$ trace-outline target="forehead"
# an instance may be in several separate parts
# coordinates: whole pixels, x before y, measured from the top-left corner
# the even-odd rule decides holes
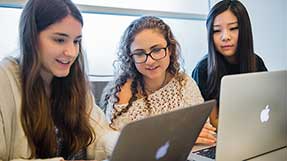
[[[216,16],[214,20],[214,24],[213,25],[215,26],[220,25],[224,25],[236,22],[238,21],[236,16],[228,9],[229,10],[227,10]]]
[[[49,33],[56,33],[54,32],[60,33],[64,33],[68,34],[72,36],[77,36],[81,35],[82,31],[82,24],[76,19],[70,15],[68,15],[58,22],[55,23],[49,26],[44,30],[42,31]]]
[[[164,37],[158,30],[152,29],[146,29],[140,32],[135,36],[134,40],[131,45],[131,50],[142,49],[148,49],[152,46],[160,44],[161,45],[165,46],[167,43]]]

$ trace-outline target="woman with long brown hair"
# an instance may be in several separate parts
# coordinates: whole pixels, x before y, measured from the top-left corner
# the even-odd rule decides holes
[[[78,159],[105,159],[111,152],[111,148],[113,144],[113,137],[117,133],[110,129],[101,110],[95,106],[93,98],[88,83],[87,77],[85,73],[83,55],[81,45],[83,21],[80,11],[77,8],[70,0],[29,0],[22,11],[19,28],[20,40],[20,56],[16,58],[9,57],[2,60],[0,64],[0,89],[4,91],[0,96],[0,160],[25,159],[45,159],[49,158],[54,160],[67,159],[71,160]]]

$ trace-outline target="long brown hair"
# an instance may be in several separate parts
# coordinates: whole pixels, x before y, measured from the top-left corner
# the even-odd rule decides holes
[[[21,15],[19,28],[20,40],[20,46],[21,54],[20,58],[22,86],[21,122],[31,150],[31,154],[30,158],[46,158],[55,156],[57,151],[57,139],[55,127],[57,127],[65,145],[65,149],[68,153],[73,154],[86,147],[94,141],[95,134],[89,122],[88,108],[91,108],[88,103],[89,91],[87,78],[84,67],[83,54],[80,43],[79,55],[71,67],[69,75],[63,78],[58,78],[54,77],[51,82],[51,92],[50,99],[46,92],[43,81],[40,75],[41,64],[38,43],[38,36],[40,32],[44,30],[50,25],[58,22],[68,15],[71,15],[83,25],[82,17],[80,12],[74,4],[69,0],[29,0],[25,6]]]

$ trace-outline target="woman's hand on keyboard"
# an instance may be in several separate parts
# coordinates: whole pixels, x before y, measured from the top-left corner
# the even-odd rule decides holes
[[[215,128],[209,123],[205,123],[205,124],[198,137],[196,141],[196,144],[205,144],[210,145],[215,143],[216,141],[216,132],[215,134],[216,129],[217,128]]]

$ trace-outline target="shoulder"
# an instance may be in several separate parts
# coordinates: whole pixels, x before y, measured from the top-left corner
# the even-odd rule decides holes
[[[132,95],[131,88],[132,79],[128,79],[124,85],[122,86],[120,91],[118,95],[119,99],[119,100],[118,104],[127,104],[130,99]]]
[[[16,60],[15,58],[9,57],[8,58],[4,58],[4,59],[0,61],[0,84],[1,86],[4,82],[8,82],[15,81],[16,83],[16,84],[20,85],[20,69],[19,65]]]
[[[191,105],[198,104],[203,102],[203,99],[201,93],[197,84],[193,78],[186,74],[183,74],[184,79],[186,83],[184,84],[183,91],[183,95],[185,102],[186,105]]]
[[[267,69],[263,60],[259,55],[255,54],[256,65],[257,67],[257,71],[267,71]]]
[[[207,75],[207,69],[208,71],[207,67],[208,65],[207,56],[208,55],[204,56],[202,60],[198,63],[192,73],[192,77],[199,87],[201,91],[204,91],[205,87],[206,89]]]
[[[8,96],[9,98],[13,96],[15,101],[18,101],[18,97],[20,97],[21,93],[21,82],[20,69],[19,65],[15,59],[11,57],[7,57],[9,58],[4,58],[4,59],[0,61],[0,89],[7,92],[0,95],[0,97],[6,99]]]
[[[20,86],[19,81],[20,83],[19,68],[18,64],[14,59],[10,58],[5,58],[0,61],[0,88],[2,92],[0,95],[0,114],[1,112],[0,120],[2,120],[1,125],[3,129],[0,130],[0,135],[7,136],[6,140],[7,138],[8,139],[15,136],[17,140],[18,135],[15,134],[15,128],[20,127],[21,125],[19,119],[21,118],[17,117],[21,110],[21,95]],[[8,149],[12,146],[9,142],[7,139],[7,143],[6,148],[9,148]],[[0,136],[0,142],[3,142],[3,137],[1,138]],[[21,129],[18,133],[22,133]],[[0,147],[0,154],[2,149]],[[1,132],[1,130],[5,130]]]
[[[262,62],[263,64],[263,60],[259,55],[255,54],[254,54],[255,56],[256,62]]]
[[[0,61],[0,68],[2,71],[6,71],[15,72],[17,70],[19,70],[19,65],[16,60],[15,58],[11,57],[7,57],[3,59]]]
[[[197,64],[194,69],[199,70],[207,70],[208,61],[208,57],[206,54]]]
[[[197,82],[201,80],[203,76],[204,77],[206,74],[207,76],[207,65],[208,67],[207,55],[203,57],[197,64],[192,72],[192,78]]]
[[[187,74],[185,73],[180,73],[180,75],[183,79],[182,80],[186,86],[187,85],[197,86],[197,85],[193,78]]]
[[[195,80],[191,77],[185,73],[181,73],[181,75],[183,79],[183,83],[182,83],[184,87],[184,90],[189,91],[198,91],[199,89],[199,88]]]

